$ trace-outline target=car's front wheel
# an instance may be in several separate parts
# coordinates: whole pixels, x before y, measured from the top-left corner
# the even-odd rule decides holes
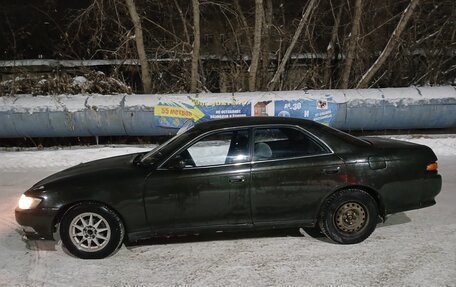
[[[321,211],[319,225],[323,233],[329,238],[336,242],[343,244],[351,244],[358,243],[368,238],[375,229],[378,221],[378,211],[376,202],[366,191],[355,189],[347,189],[335,193],[327,200]]]
[[[82,203],[73,207],[66,212],[60,224],[60,237],[65,248],[72,254],[80,258],[87,259],[100,259],[109,256],[121,246],[125,232],[122,222],[116,213],[103,205],[92,203]]]

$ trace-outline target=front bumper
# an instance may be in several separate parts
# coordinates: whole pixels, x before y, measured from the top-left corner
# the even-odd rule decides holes
[[[58,210],[49,208],[38,208],[27,210],[16,208],[15,211],[15,217],[18,224],[22,226],[27,237],[34,238],[49,240],[54,240],[53,236],[54,230],[54,220]]]

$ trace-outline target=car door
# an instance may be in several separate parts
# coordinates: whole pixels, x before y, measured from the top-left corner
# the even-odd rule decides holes
[[[252,216],[255,225],[284,223],[282,224],[308,223],[312,222],[318,207],[324,196],[344,184],[345,179],[342,175],[344,170],[343,161],[338,157],[323,143],[300,128],[289,126],[281,126],[279,127],[271,127],[255,128],[254,133],[254,153],[253,157],[251,190],[252,194]]]
[[[204,227],[231,225],[238,226],[251,224],[249,185],[250,181],[250,168],[249,129],[238,129],[211,133],[199,138],[193,143],[179,151],[147,178],[145,188],[145,205],[148,219],[153,230],[172,229],[190,229]],[[182,164],[180,168],[175,167],[176,162]]]

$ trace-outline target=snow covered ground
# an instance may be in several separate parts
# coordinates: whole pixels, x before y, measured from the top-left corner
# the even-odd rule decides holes
[[[282,231],[209,235],[150,240],[139,245],[124,247],[112,257],[96,261],[84,261],[67,255],[62,249],[60,244],[48,241],[22,241],[19,228],[14,219],[14,209],[20,194],[40,179],[69,166],[94,159],[127,153],[150,150],[151,146],[77,147],[63,149],[29,150],[16,151],[0,150],[0,286],[170,286],[181,285],[204,286],[275,286],[279,285],[296,286],[456,286],[456,138],[448,135],[430,136],[395,136],[393,138],[413,141],[431,146],[439,157],[440,171],[444,179],[442,192],[437,198],[437,205],[428,208],[392,215],[385,224],[380,224],[370,238],[359,244],[346,246],[334,244],[323,238],[313,238],[306,233],[293,230]]]

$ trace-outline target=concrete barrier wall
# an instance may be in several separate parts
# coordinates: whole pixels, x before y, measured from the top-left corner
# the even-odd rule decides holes
[[[196,122],[228,117],[249,116],[284,116],[304,118],[317,121],[344,130],[418,129],[456,128],[456,88],[451,86],[442,87],[422,87],[346,90],[320,90],[211,94],[139,95],[74,95],[44,96],[18,95],[14,97],[0,97],[0,138],[33,137],[113,136],[144,136],[173,134],[188,120]]]

